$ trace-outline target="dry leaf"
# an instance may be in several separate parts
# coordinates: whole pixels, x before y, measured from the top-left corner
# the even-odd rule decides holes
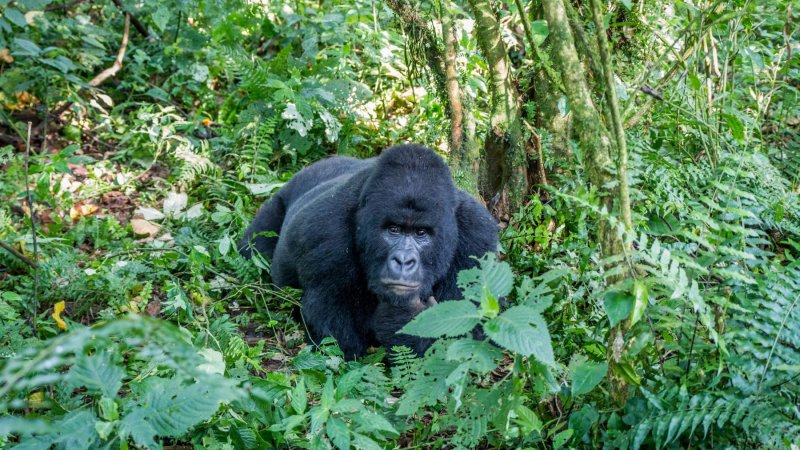
[[[142,219],[132,219],[130,223],[135,236],[140,237],[147,237],[151,238],[155,236],[160,230],[160,226],[152,222]]]
[[[136,210],[135,209],[134,214],[141,215],[143,219],[148,220],[159,220],[164,218],[164,214],[160,211],[153,208],[140,208]]]
[[[70,208],[70,216],[73,221],[81,217],[87,216],[92,214],[98,211],[98,206],[93,204],[83,204],[79,203],[74,205]]]
[[[188,200],[188,194],[182,193],[171,192],[167,194],[167,198],[164,200],[163,207],[163,211],[165,215],[170,216],[174,216],[181,212],[186,207]]]
[[[10,52],[8,48],[3,48],[1,49],[0,50],[0,61],[11,64],[14,60],[14,59],[10,54]]]

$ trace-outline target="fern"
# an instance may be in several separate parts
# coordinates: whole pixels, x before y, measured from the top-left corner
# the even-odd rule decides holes
[[[199,177],[216,175],[218,172],[218,167],[208,158],[209,148],[208,141],[201,141],[200,147],[199,151],[187,142],[177,145],[174,152],[174,157],[180,163],[177,168],[177,177],[176,184],[182,189],[187,189],[191,187]]]
[[[394,385],[400,388],[404,388],[416,379],[419,370],[421,366],[421,361],[411,349],[405,346],[393,346],[390,356],[392,363],[392,381]]]
[[[116,441],[127,442],[129,437],[138,445],[153,448],[160,447],[157,436],[179,437],[194,426],[216,414],[221,404],[237,398],[241,391],[215,370],[207,370],[214,362],[208,351],[199,353],[186,340],[186,335],[176,327],[156,320],[137,316],[130,316],[96,327],[78,329],[44,343],[41,348],[29,347],[19,355],[7,360],[0,373],[0,410],[17,409],[37,403],[40,417],[47,417],[47,421],[9,417],[0,418],[0,428],[5,436],[16,435],[22,445],[34,445],[45,448],[55,445],[66,448],[83,449],[102,447]],[[66,412],[62,406],[53,409],[48,397],[51,391],[61,392],[61,386],[69,387],[66,396],[78,389],[85,393],[71,400],[72,411]],[[150,369],[131,380],[121,365],[125,358],[141,361]],[[119,394],[124,385],[126,389],[126,395]]]

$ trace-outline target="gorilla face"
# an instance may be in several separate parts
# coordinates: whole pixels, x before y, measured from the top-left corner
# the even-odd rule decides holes
[[[421,252],[431,244],[428,230],[423,227],[410,227],[406,225],[390,224],[384,229],[382,236],[388,247],[388,256],[381,275],[381,282],[384,287],[392,291],[398,296],[403,296],[407,294],[419,294],[419,289],[424,278],[424,270],[421,261]]]
[[[458,233],[454,212],[456,207],[455,188],[450,180],[449,170],[438,157],[429,161],[404,161],[405,164],[394,164],[389,170],[377,165],[374,175],[366,184],[357,215],[357,246],[362,266],[367,277],[368,288],[379,300],[397,306],[407,306],[431,295],[434,284],[444,276],[454,256]]]

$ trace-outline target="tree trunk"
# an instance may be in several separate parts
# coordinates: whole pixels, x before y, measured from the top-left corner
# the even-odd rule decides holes
[[[608,212],[613,211],[614,202],[618,197],[619,189],[603,192],[603,189],[615,180],[615,169],[611,156],[615,147],[613,138],[603,124],[601,114],[594,105],[583,68],[577,53],[567,17],[563,0],[543,0],[544,13],[550,29],[549,40],[551,45],[553,59],[561,74],[570,104],[579,145],[583,149],[586,156],[585,160],[590,182],[603,193],[602,203]],[[627,382],[614,371],[615,363],[619,363],[628,324],[624,321],[611,329],[609,335],[608,356],[611,367],[609,378],[612,398],[619,404],[623,404],[627,398]],[[598,228],[598,236],[603,259],[624,254],[625,247],[620,231],[604,219]],[[625,191],[625,197],[621,198],[622,210],[627,211],[626,226],[630,226],[629,200]],[[623,165],[621,163],[619,177],[626,180]],[[622,276],[607,280],[608,284],[615,284]]]
[[[512,213],[521,207],[528,193],[526,153],[522,139],[520,111],[518,104],[518,94],[511,78],[511,66],[502,37],[500,24],[489,0],[468,0],[476,22],[477,40],[490,71],[491,111],[489,131],[484,145],[488,176],[488,185],[483,194],[492,198],[490,205],[496,217],[502,221],[507,221]]]
[[[459,84],[456,62],[457,53],[456,42],[456,32],[446,3],[441,6],[446,10],[441,18],[444,40],[444,53],[440,49],[435,34],[407,0],[385,0],[391,9],[410,27],[416,39],[421,39],[424,44],[426,61],[434,79],[438,95],[442,99],[450,120],[450,165],[457,186],[478,197],[478,178],[480,159],[480,154],[475,137],[474,120],[466,107],[466,103]]]
[[[448,102],[448,111],[450,119],[450,165],[457,185],[474,196],[478,196],[478,177],[480,161],[480,154],[475,137],[474,121],[466,106],[466,102],[460,86],[456,62],[457,58],[457,39],[456,30],[448,7],[450,3],[445,0],[442,5],[443,11],[441,19],[444,48],[445,85]]]
[[[445,86],[445,81],[443,57],[437,43],[436,37],[434,33],[419,14],[407,0],[385,0],[389,7],[400,17],[402,21],[408,24],[415,39],[421,40],[423,44],[425,56],[439,94],[444,98]]]

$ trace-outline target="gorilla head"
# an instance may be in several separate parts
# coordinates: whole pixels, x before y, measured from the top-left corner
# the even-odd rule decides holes
[[[356,249],[367,277],[368,287],[379,299],[399,307],[431,295],[433,284],[445,274],[455,253],[458,234],[455,212],[457,205],[456,192],[448,168],[439,156],[424,147],[416,146],[393,147],[382,154],[362,191],[356,216]]]

